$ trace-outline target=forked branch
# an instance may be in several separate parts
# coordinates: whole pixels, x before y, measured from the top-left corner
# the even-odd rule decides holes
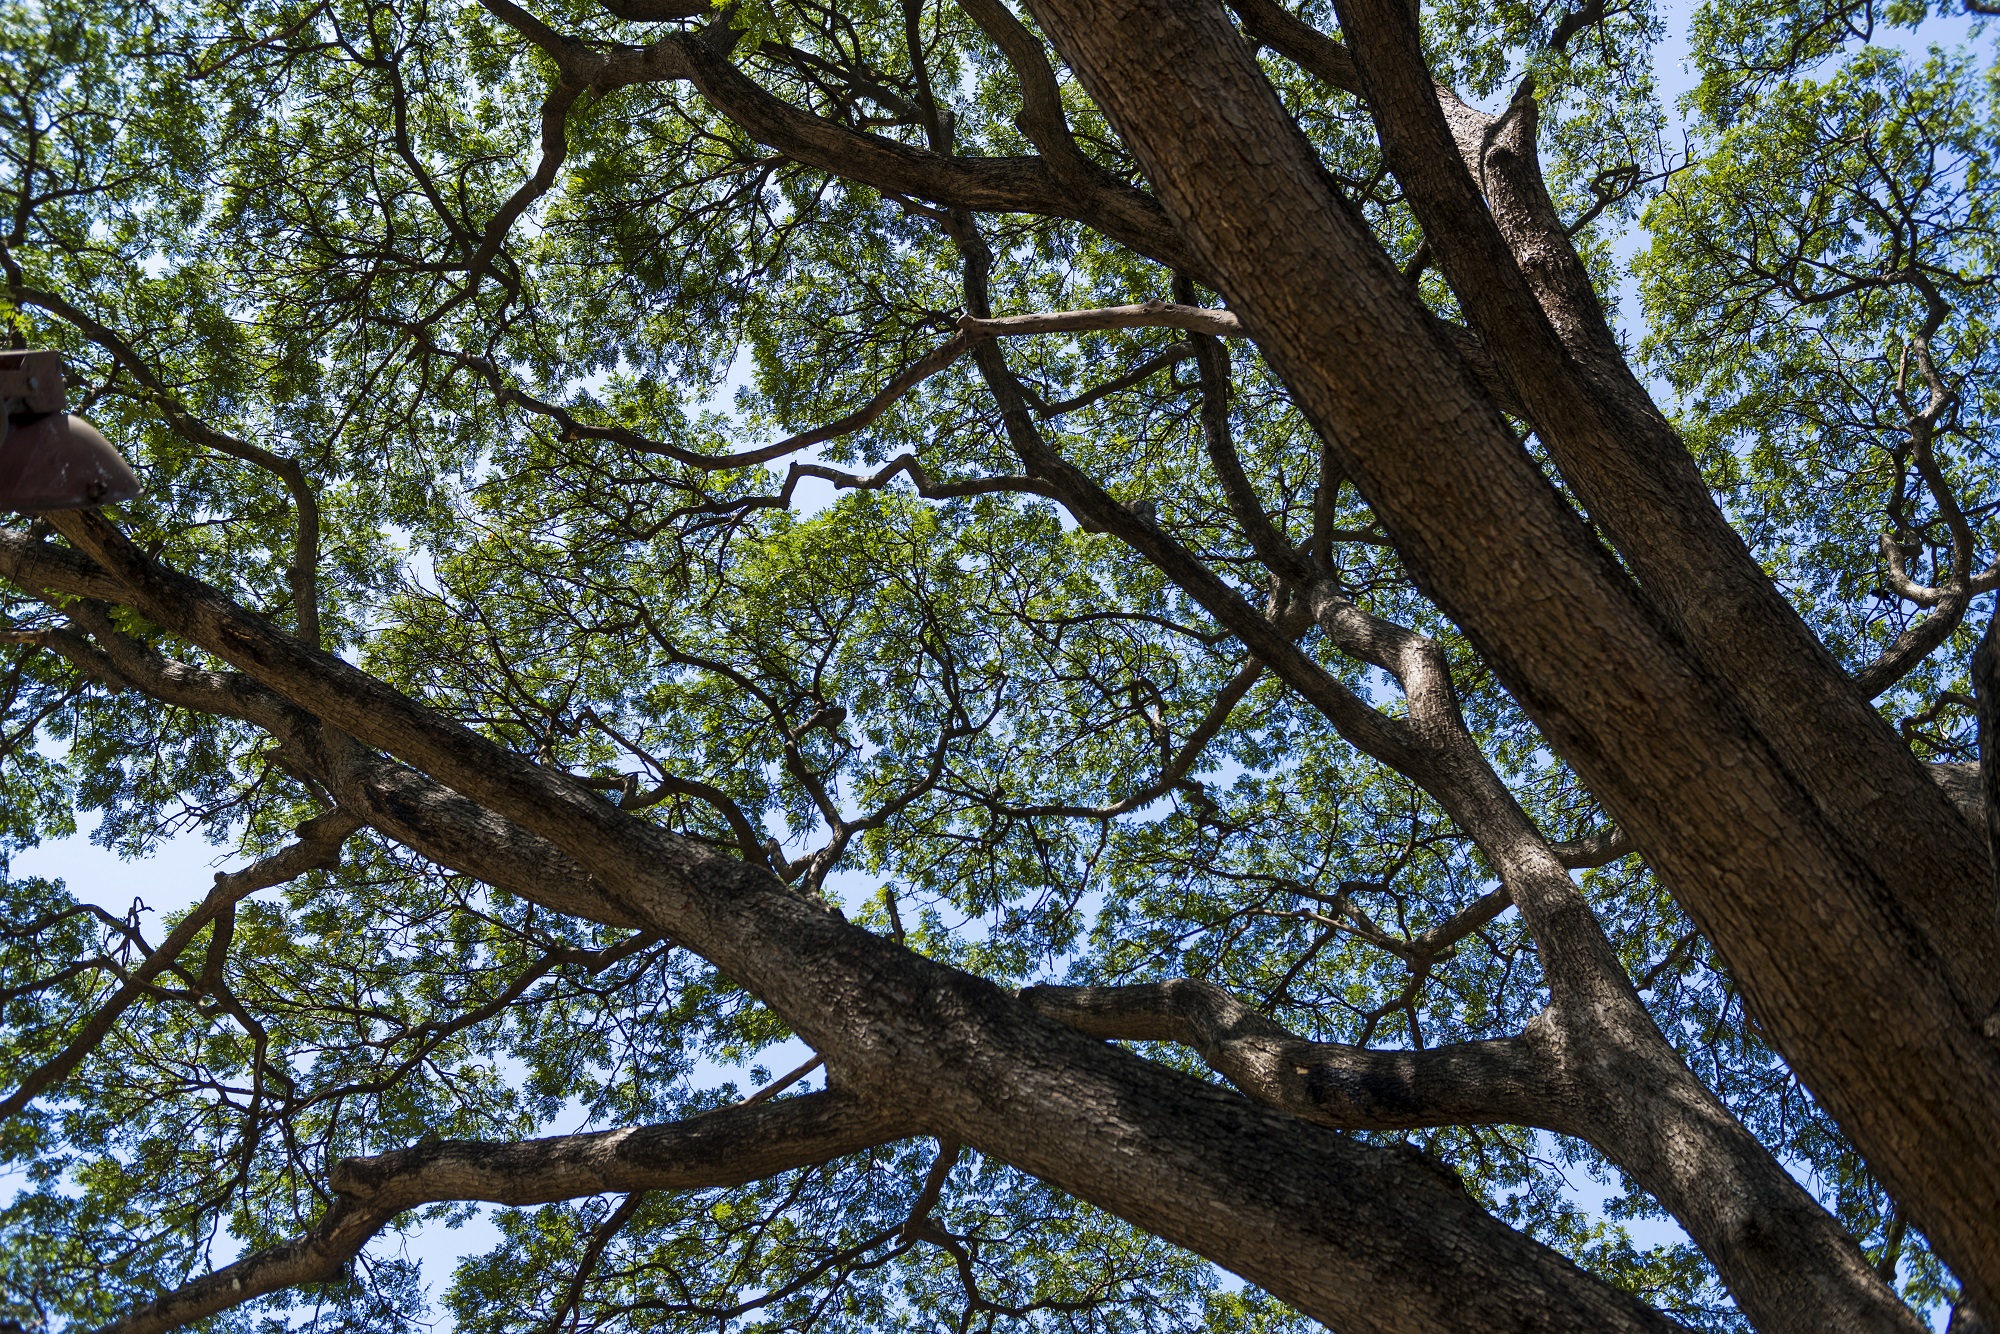
[[[333,866],[343,843],[363,824],[359,815],[345,809],[334,809],[299,826],[298,840],[275,854],[238,871],[216,874],[214,888],[137,967],[57,1054],[28,1074],[17,1088],[0,1103],[0,1121],[19,1112],[41,1093],[63,1080],[92,1053],[132,1003],[148,992],[151,981],[177,961],[203,927],[233,912],[235,905],[250,894],[292,880],[308,871]]]

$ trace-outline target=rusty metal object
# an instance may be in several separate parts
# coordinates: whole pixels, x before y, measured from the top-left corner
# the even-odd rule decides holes
[[[59,353],[44,349],[0,351],[0,511],[33,512],[79,508],[129,500],[141,493],[139,483],[120,453],[89,423],[65,410],[65,382]]]

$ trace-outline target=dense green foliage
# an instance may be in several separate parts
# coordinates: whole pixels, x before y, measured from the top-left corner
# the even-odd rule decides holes
[[[807,477],[777,505],[785,465],[689,466],[840,417],[952,332],[964,301],[958,255],[928,209],[784,161],[673,83],[577,100],[554,187],[519,212],[508,201],[533,169],[549,64],[486,11],[450,0],[0,1],[0,219],[11,323],[70,359],[80,407],[129,453],[148,490],[122,517],[152,551],[292,624],[296,498],[240,441],[298,463],[319,507],[318,612],[325,642],[443,712],[637,802],[674,828],[772,861],[870,926],[1001,982],[1210,977],[1314,1038],[1417,1046],[1517,1031],[1545,998],[1535,950],[1508,913],[1435,960],[1394,950],[1491,887],[1484,862],[1406,778],[1357,755],[1272,679],[1252,685],[1187,778],[1129,814],[1094,815],[1162,772],[1242,664],[1241,649],[1137,555],[1031,494],[923,501],[908,486],[837,490]],[[1436,68],[1494,107],[1532,70],[1543,98],[1545,169],[1607,294],[1636,246],[1646,360],[1746,537],[1827,641],[1858,668],[1919,614],[1884,583],[1883,531],[1923,585],[1980,570],[2000,547],[1991,429],[2000,404],[1993,168],[2000,114],[1990,35],[1964,16],[1813,0],[1715,1],[1696,11],[1683,143],[1649,73],[1664,19],[1633,5],[1547,50],[1558,9],[1445,1],[1425,9]],[[128,1013],[76,1075],[0,1126],[13,1194],[0,1213],[0,1316],[33,1330],[94,1326],[134,1300],[311,1222],[331,1160],[412,1143],[662,1120],[729,1101],[793,1062],[781,1025],[700,959],[536,910],[363,835],[336,871],[312,873],[239,909],[220,998],[173,974]],[[934,1148],[926,1141],[733,1190],[645,1199],[583,1289],[578,1328],[1278,1329],[1298,1319],[1183,1253],[968,1153],[937,1213],[958,1249],[898,1239]],[[107,690],[28,642],[0,647],[0,852],[71,835],[90,813],[101,841],[133,855],[186,829],[254,856],[323,805],[255,729]],[[1730,979],[1636,857],[1582,878],[1662,1027],[1754,1132],[1810,1180],[1872,1257],[1898,1246],[1907,1298],[1934,1308],[1954,1286],[1749,1022]],[[928,67],[912,69],[901,7],[764,0],[732,10],[740,66],[796,106],[914,143],[923,87],[947,104],[957,153],[1025,154],[1008,66],[951,4],[915,7]],[[1307,430],[1247,344],[1235,344],[1233,426],[1264,501],[1303,541],[1315,504],[1334,506],[1340,576],[1357,599],[1450,645],[1468,720],[1552,837],[1590,833],[1599,814],[1448,623],[1416,592],[1351,488],[1324,494]],[[1692,1246],[1635,1243],[1624,1224],[1658,1211],[1584,1145],[1506,1127],[1421,1136],[1505,1217],[1699,1326],[1737,1328],[1733,1308]],[[1261,598],[1255,565],[1202,458],[1193,370],[1185,361],[1044,425],[1067,455]],[[10,880],[0,923],[0,1086],[47,1060],[171,921],[87,908],[62,884]],[[618,1202],[599,1199],[504,1216],[500,1249],[424,1279],[461,1328],[500,1331],[558,1319],[587,1236]],[[1175,276],[1069,221],[989,216],[997,310],[1058,310],[1173,297]],[[940,481],[1018,473],[979,377],[961,362],[817,457],[865,473],[909,451]],[[1418,244],[1357,103],[1266,53],[1268,72],[1399,262]],[[424,1317],[421,1283],[387,1236],[348,1282],[286,1299],[323,1327],[394,1331]],[[1962,693],[1969,624],[1880,702],[1927,759],[1972,756]],[[1013,368],[1054,404],[1168,349],[1171,330],[1018,340]],[[1078,88],[1063,89],[1085,150],[1135,183],[1141,175]],[[646,32],[580,0],[553,0],[541,14],[565,29],[638,43]],[[9,594],[4,629],[55,626],[59,610]],[[1317,645],[1328,667],[1395,707],[1379,676]],[[1908,427],[1929,400],[1921,359],[1947,395],[1922,445]],[[234,1329],[281,1318],[280,1302],[220,1319]]]

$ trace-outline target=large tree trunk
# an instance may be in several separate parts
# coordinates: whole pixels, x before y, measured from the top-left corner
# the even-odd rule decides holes
[[[1598,545],[1509,434],[1499,412],[1432,330],[1413,293],[1337,193],[1218,7],[1140,0],[1110,8],[1071,0],[1036,0],[1035,13],[1142,161],[1161,199],[1267,357],[1290,384],[1391,532],[1421,586],[1458,621],[1556,747],[1609,806],[1732,966],[1770,1034],[1984,1304],[2000,1293],[2000,1049],[1979,1031],[1990,999],[1910,905],[1966,896],[1960,857],[1945,857],[1946,884],[1905,884],[1939,871],[1928,852],[1912,854],[1907,876],[1880,865],[1881,831],[1856,832],[1828,818],[1749,709]],[[1860,789],[1899,786],[1878,764],[1839,776]],[[1916,812],[1925,838],[1949,812],[1930,791]]]

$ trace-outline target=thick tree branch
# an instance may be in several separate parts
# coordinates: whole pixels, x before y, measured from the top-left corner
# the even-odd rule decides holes
[[[818,1093],[746,1107],[724,1109],[675,1123],[506,1144],[447,1142],[337,1163],[330,1174],[335,1200],[312,1230],[291,1241],[252,1254],[157,1299],[102,1328],[97,1334],[161,1334],[277,1291],[335,1278],[370,1239],[403,1211],[429,1203],[468,1200],[522,1207],[598,1194],[727,1187],[832,1160],[916,1133],[917,1125],[881,1108],[835,1093]]]
[[[1299,1118],[1343,1130],[1398,1130],[1450,1125],[1520,1124],[1580,1133],[1565,1117],[1556,1064],[1536,1031],[1516,1037],[1411,1051],[1380,1050],[1303,1040],[1212,983],[1183,979],[1163,983],[1092,987],[1036,986],[1022,989],[1021,998],[1040,1013],[1094,1037],[1117,1040],[1174,1042],[1188,1046],[1248,1096]]]
[[[1389,530],[1419,586],[1442,605],[1721,948],[1780,1046],[1962,1272],[2000,1285],[2000,1155],[1990,1132],[1990,1108],[2000,1101],[2000,1050],[1977,1031],[2000,973],[1986,863],[1934,786],[1818,647],[1770,623],[1797,624],[1752,561],[1757,587],[1716,590],[1727,618],[1691,605],[1690,590],[1714,587],[1709,570],[1688,569],[1667,617],[1605,555],[1430,329],[1416,299],[1360,219],[1330,190],[1322,168],[1218,9],[1141,0],[1109,14],[1076,0],[1034,0],[1035,16],[1133,149],[1221,292]],[[1441,224],[1468,230],[1479,276],[1496,263],[1519,279],[1514,255],[1477,234],[1487,207],[1463,172],[1401,0],[1356,0],[1342,15],[1398,174],[1414,203],[1429,173],[1451,178],[1452,206],[1424,220],[1435,245]],[[1657,461],[1632,456],[1625,440],[1601,442],[1621,463],[1622,516],[1651,511]],[[1513,295],[1484,328],[1545,350],[1553,344],[1546,315],[1512,325]],[[1583,423],[1604,421],[1601,383],[1588,394],[1566,375],[1550,380]],[[1829,757],[1820,738],[1830,716],[1840,743],[1804,789],[1805,756]],[[1696,475],[1692,527],[1705,530],[1715,509]],[[1672,551],[1670,565],[1702,565],[1710,554],[1698,543]],[[1936,847],[1909,848],[1910,811]],[[1496,353],[1545,370],[1542,362],[1497,341]],[[1362,49],[1370,23],[1395,49]],[[1753,669],[1726,637],[1759,645]],[[1245,226],[1245,200],[1268,225]],[[1921,1085],[1938,1095],[1916,1103],[1906,1092]]]
[[[1033,1014],[986,983],[928,962],[854,927],[749,867],[704,853],[436,716],[332,656],[313,652],[194,581],[156,566],[95,515],[72,511],[57,524],[123,582],[144,612],[363,740],[392,750],[562,848],[604,883],[608,900],[707,956],[759,995],[862,1088],[892,1090],[960,1140],[1229,1266],[1313,1315],[1363,1330],[1412,1331],[1523,1320],[1545,1329],[1668,1329],[1672,1324],[1495,1222],[1468,1198],[1395,1155],[1332,1138],[1302,1138],[1298,1123],[1108,1049]]]
[[[1891,911],[1913,918],[1942,962],[1964,1010],[1985,1009],[2000,977],[2000,921],[1988,896],[1967,891],[1984,878],[1985,860],[1908,752],[1769,579],[1712,499],[1688,451],[1633,374],[1547,194],[1536,152],[1538,113],[1531,83],[1525,83],[1506,112],[1480,130],[1480,150],[1470,170],[1463,159],[1472,127],[1450,118],[1423,58],[1414,20],[1401,0],[1340,0],[1343,32],[1353,45],[1387,157],[1463,305],[1515,385],[1560,471],[1633,568],[1656,606],[1837,832],[1843,849],[1899,901]],[[1992,1240],[1995,1276],[2000,1276],[1999,1227]]]
[[[1582,839],[1552,843],[1551,848],[1557,858],[1566,869],[1576,870],[1597,868],[1622,859],[1637,850],[1630,839],[1621,829],[1614,827]]]
[[[1067,122],[1055,73],[1042,42],[999,0],[957,0],[958,5],[1002,51],[1016,75],[1022,106],[1015,122],[1059,179],[1089,189],[1094,185],[1103,188],[1097,177],[1110,177],[1084,155]]]
[[[1296,65],[1338,89],[1365,98],[1364,86],[1349,48],[1284,9],[1276,0],[1230,0],[1230,8],[1236,13],[1248,35],[1262,45],[1279,52]]]

